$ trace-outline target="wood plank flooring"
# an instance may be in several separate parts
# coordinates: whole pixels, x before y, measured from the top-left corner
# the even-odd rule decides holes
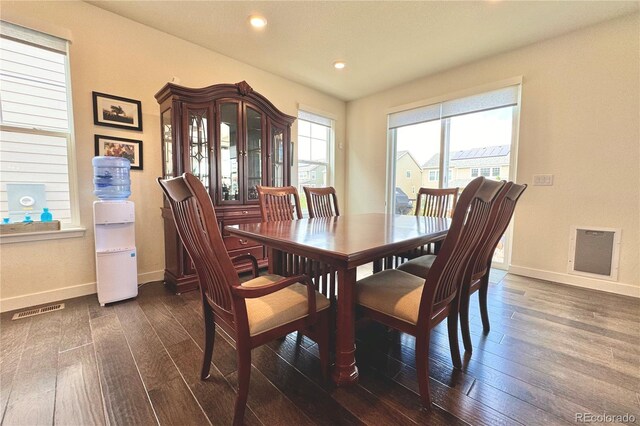
[[[476,294],[471,304],[472,355],[464,354],[462,371],[452,368],[445,323],[435,328],[432,338],[430,361],[433,408],[430,412],[420,407],[414,357],[415,338],[370,323],[357,332],[357,361],[361,372],[359,385],[340,389],[322,380],[316,343],[295,333],[253,350],[251,380],[245,424],[250,425],[514,425],[559,425],[576,423],[576,413],[635,416],[631,424],[640,424],[640,300],[586,290],[492,271],[489,304],[492,332],[483,336]],[[141,286],[139,298],[101,308],[95,295],[65,301],[66,309],[13,322],[9,312],[0,316],[0,411],[3,425],[152,425],[230,425],[237,384],[235,351],[230,338],[217,332],[210,379],[199,380],[204,334],[198,292],[174,296],[159,282]]]

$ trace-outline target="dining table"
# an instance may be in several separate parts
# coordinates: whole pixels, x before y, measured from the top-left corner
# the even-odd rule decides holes
[[[381,269],[381,260],[443,239],[449,228],[451,219],[431,217],[370,213],[366,214],[352,214],[321,218],[304,218],[299,220],[252,223],[225,226],[226,231],[233,235],[263,244],[268,249],[269,273],[287,276],[304,273],[311,277],[317,289],[330,299],[336,310],[335,325],[335,363],[331,377],[338,386],[355,384],[358,380],[358,371],[355,358],[355,295],[357,278],[356,273],[358,266],[374,262],[374,272]]]

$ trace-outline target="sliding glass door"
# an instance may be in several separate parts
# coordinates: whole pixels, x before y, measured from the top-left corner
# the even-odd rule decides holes
[[[390,150],[394,155],[389,176],[389,211],[398,214],[412,214],[418,187],[437,188],[458,188],[462,190],[470,181],[479,176],[499,180],[513,180],[515,176],[515,149],[519,107],[519,84],[492,91],[423,106],[390,114],[389,119]],[[510,229],[499,244],[494,257],[494,267],[507,269],[508,265]]]

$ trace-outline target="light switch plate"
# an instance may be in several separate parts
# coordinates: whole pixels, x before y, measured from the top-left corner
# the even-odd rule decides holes
[[[551,174],[538,174],[533,176],[533,185],[536,186],[552,186],[553,184],[553,175]]]

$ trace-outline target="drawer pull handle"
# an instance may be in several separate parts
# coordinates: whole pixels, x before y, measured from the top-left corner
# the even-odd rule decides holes
[[[245,210],[241,212],[243,213],[241,214],[245,214],[245,215],[249,213],[249,212]]]
[[[240,244],[244,245],[248,244],[248,240],[239,239]]]

